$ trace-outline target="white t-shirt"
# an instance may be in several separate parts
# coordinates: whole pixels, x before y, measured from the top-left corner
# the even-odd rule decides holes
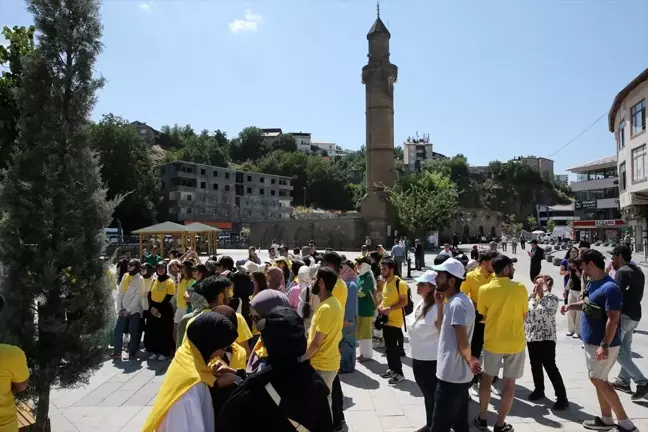
[[[417,360],[436,361],[437,357],[440,333],[435,324],[438,314],[437,304],[433,304],[424,317],[416,319],[424,305],[423,300],[420,300],[415,307],[413,313],[406,317],[407,321],[408,335],[410,340],[411,354],[412,358]]]
[[[472,339],[475,317],[475,310],[472,301],[463,293],[458,293],[451,297],[444,309],[444,314],[440,334],[437,367],[437,378],[443,381],[453,383],[466,383],[471,382],[473,378],[473,374],[470,368],[459,351],[456,338],[454,326],[465,326],[467,331],[468,341]]]
[[[208,386],[201,382],[192,387],[172,405],[157,430],[157,432],[175,432],[180,431],[203,432],[210,432],[214,431],[215,425],[214,411],[211,397]]]

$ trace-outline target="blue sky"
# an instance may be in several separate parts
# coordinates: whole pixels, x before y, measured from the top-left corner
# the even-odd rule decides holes
[[[648,66],[645,43],[648,38],[648,1],[464,0],[382,0],[381,15],[391,32],[391,59],[400,69],[395,91],[395,141],[397,145],[409,135],[429,133],[436,151],[448,155],[463,153],[474,166],[522,155],[550,156],[609,109],[616,93]],[[335,142],[345,148],[356,149],[365,143],[365,101],[360,69],[366,62],[367,45],[366,34],[376,17],[376,2],[360,0],[225,1],[105,0],[103,7],[105,49],[96,68],[108,81],[100,94],[94,117],[111,112],[133,120],[144,121],[156,128],[166,124],[190,124],[196,129],[223,129],[233,138],[244,126],[281,127],[285,131],[312,132],[314,140]],[[554,155],[556,172],[615,152],[613,135],[607,131],[607,116],[572,145]],[[32,21],[21,0],[0,0],[0,25],[27,25]]]

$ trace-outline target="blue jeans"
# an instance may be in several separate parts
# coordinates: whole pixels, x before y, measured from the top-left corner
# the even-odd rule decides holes
[[[628,316],[621,314],[621,343],[618,358],[617,360],[621,367],[621,371],[619,372],[618,379],[625,384],[629,384],[632,379],[638,386],[643,386],[648,384],[648,380],[644,376],[634,362],[632,358],[632,352],[631,348],[634,331],[638,325],[638,321],[631,320]]]
[[[114,331],[114,338],[113,342],[114,346],[114,354],[117,355],[121,354],[122,350],[124,330],[127,328],[130,335],[130,341],[128,347],[128,351],[129,355],[134,356],[139,348],[139,340],[138,338],[141,321],[141,313],[136,313],[128,316],[118,316]]]

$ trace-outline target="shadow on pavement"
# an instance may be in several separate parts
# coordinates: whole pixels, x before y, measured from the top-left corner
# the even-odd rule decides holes
[[[362,389],[374,390],[379,388],[379,382],[361,371],[357,369],[352,374],[341,374],[340,377],[341,381],[350,386]],[[372,360],[361,363],[372,372],[376,372],[372,369],[372,365],[376,370],[381,369],[380,373],[384,372],[384,366],[379,363]]]
[[[510,415],[525,418],[531,418],[543,425],[554,428],[560,428],[561,424],[547,417],[547,415],[552,415],[561,419],[577,423],[581,423],[585,420],[592,418],[592,415],[584,412],[582,406],[570,400],[570,405],[568,409],[563,411],[557,410],[553,410],[552,407],[555,401],[547,398],[541,400],[537,403],[526,401],[529,395],[532,391],[516,383],[515,396],[515,400]]]

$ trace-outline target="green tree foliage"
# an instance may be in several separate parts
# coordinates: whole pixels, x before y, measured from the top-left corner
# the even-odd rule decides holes
[[[553,219],[549,219],[547,222],[546,226],[547,232],[553,232],[554,229],[556,225],[554,220]]]
[[[400,224],[413,234],[421,236],[432,230],[441,230],[447,227],[456,216],[459,208],[456,187],[449,177],[442,173],[425,171],[414,175],[405,187],[401,187],[391,190],[390,199],[396,209]]]
[[[504,221],[502,224],[502,229],[505,234],[512,235],[518,235],[522,232],[523,228],[523,223],[516,221],[516,215],[512,214],[504,217]]]
[[[22,87],[23,59],[34,51],[34,27],[14,26],[13,29],[5,26],[1,33],[9,42],[7,47],[0,45],[0,68],[2,72],[0,76],[0,170],[6,169],[15,150],[15,146],[18,135],[18,120],[20,116],[19,107],[16,99],[18,91]]]
[[[527,220],[528,228],[532,230],[533,229],[537,228],[538,225],[537,220],[535,216],[528,216],[526,220]]]
[[[165,134],[168,135],[173,143],[174,147],[183,147],[187,139],[196,135],[194,129],[190,125],[186,125],[183,127],[178,126],[176,123],[173,127],[167,125],[163,126],[160,131]]]
[[[231,141],[231,150],[230,152],[231,160],[236,163],[242,163],[248,161],[256,161],[273,149],[272,148],[269,142],[264,138],[262,130],[256,127],[247,127],[240,132],[238,136]]]
[[[119,196],[125,197],[115,210],[113,217],[121,222],[123,228],[126,232],[153,224],[156,219],[156,208],[160,200],[160,191],[161,181],[157,173],[153,169],[148,145],[135,128],[131,127],[128,121],[112,114],[104,115],[100,122],[90,126],[89,132],[93,149],[98,153],[101,165],[101,175],[108,189],[108,198],[113,199]]]
[[[281,134],[269,142],[266,141],[264,145],[273,150],[279,150],[287,152],[294,152],[298,150],[297,144],[295,139],[293,135],[287,134]]]
[[[37,401],[35,430],[44,431],[50,403],[50,389],[54,384],[66,388],[87,382],[92,373],[99,368],[108,344],[114,317],[112,290],[101,255],[105,245],[104,227],[110,220],[115,205],[107,200],[97,159],[91,148],[87,125],[94,104],[96,90],[102,86],[102,80],[93,79],[93,68],[102,47],[98,0],[29,0],[28,9],[33,14],[39,42],[35,52],[23,61],[22,89],[16,94],[20,115],[17,153],[0,188],[0,261],[3,267],[2,292],[9,306],[0,313],[2,340],[20,346],[26,353],[31,374],[29,383],[31,394]]]
[[[227,167],[229,159],[229,143],[225,132],[218,130],[212,134],[205,130],[198,135],[194,134],[187,134],[182,139],[180,148],[167,152],[167,156],[165,162],[170,162],[178,160],[216,166],[223,167]]]

